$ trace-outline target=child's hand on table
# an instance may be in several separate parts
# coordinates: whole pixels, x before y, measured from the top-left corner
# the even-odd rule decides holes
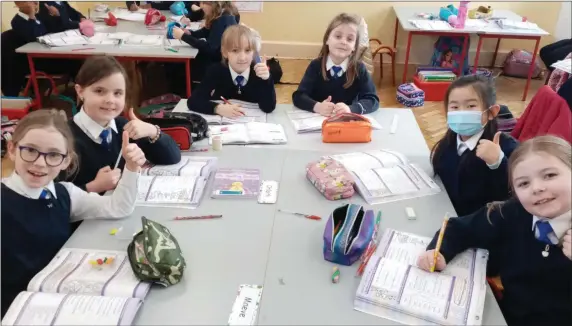
[[[244,115],[244,111],[242,109],[239,105],[231,104],[220,104],[216,106],[215,111],[216,114],[227,118],[234,118],[239,117]]]
[[[157,137],[158,132],[157,127],[153,125],[140,120],[136,116],[133,111],[133,108],[130,108],[129,115],[130,120],[124,127],[124,131],[128,132],[129,138],[136,140],[146,137],[153,139]]]
[[[145,155],[138,145],[134,143],[129,143],[129,133],[126,131],[124,131],[122,137],[122,155],[126,162],[125,167],[130,171],[134,172],[138,172],[141,166],[143,166],[146,162]]]
[[[327,96],[329,97],[322,102],[320,102],[316,103],[313,109],[315,113],[317,113],[323,116],[331,116],[335,107],[335,104],[331,102],[331,96]]]
[[[417,262],[417,266],[421,269],[426,271],[430,271],[434,261],[434,254],[435,250],[428,250],[419,256]],[[440,271],[446,268],[446,263],[445,259],[441,253],[439,253],[437,259],[437,263],[435,267],[435,271]]]
[[[563,239],[563,244],[562,249],[565,256],[572,260],[572,251],[571,247],[572,243],[572,230],[570,229],[568,229],[568,230],[564,236]]]
[[[500,155],[501,150],[500,145],[500,140],[501,132],[497,132],[494,137],[492,142],[482,138],[476,148],[476,156],[480,158],[484,161],[489,165],[493,165],[497,163]]]
[[[342,113],[351,113],[351,108],[350,110],[349,106],[342,102],[335,104],[335,106],[333,112],[334,115]]]

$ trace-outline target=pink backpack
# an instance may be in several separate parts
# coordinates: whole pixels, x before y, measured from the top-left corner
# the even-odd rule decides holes
[[[532,54],[524,50],[513,49],[507,56],[504,63],[503,68],[503,74],[510,77],[527,78],[531,63],[532,63]],[[540,77],[541,71],[541,66],[540,61],[537,56],[535,63],[533,71],[532,78],[536,78]]]

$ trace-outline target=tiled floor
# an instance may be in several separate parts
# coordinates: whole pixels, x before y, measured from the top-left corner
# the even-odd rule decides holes
[[[515,116],[519,117],[532,97],[543,84],[543,80],[532,80],[529,90],[527,101],[523,102],[521,99],[526,80],[501,76],[496,79],[497,93],[497,103],[507,105]],[[442,102],[426,102],[423,107],[412,109],[422,132],[429,147],[432,147],[442,136],[446,130],[446,118]],[[381,108],[402,108],[403,106],[396,101],[395,97],[396,93],[396,88],[391,84],[390,65],[384,68],[384,78],[380,84],[378,72],[377,69],[373,77],[376,84]],[[301,79],[310,60],[280,60],[283,72],[282,82],[291,83],[298,83]],[[278,103],[291,103],[291,95],[296,89],[298,85],[276,85],[277,93]],[[12,164],[6,159],[2,159],[2,175],[6,175],[12,168]],[[399,84],[403,70],[403,65],[397,65],[396,70],[396,82]],[[414,67],[410,67],[409,71],[411,75],[414,73]]]

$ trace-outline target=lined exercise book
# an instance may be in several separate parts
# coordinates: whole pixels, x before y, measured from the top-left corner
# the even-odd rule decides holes
[[[445,270],[433,273],[424,271],[416,267],[417,257],[423,252],[432,239],[386,228],[375,254],[369,260],[359,285],[354,302],[354,309],[366,313],[408,325],[481,325],[487,286],[486,277],[486,269],[488,257],[488,251],[481,249],[470,249],[459,255],[449,262]]]
[[[53,33],[44,35],[37,38],[38,42],[51,47],[61,47],[79,45],[84,45],[89,44],[88,38],[84,36],[80,33],[79,29],[75,29],[57,33]]]
[[[283,144],[287,143],[287,138],[282,125],[278,124],[258,122],[247,122],[249,123],[217,126],[215,125],[209,127],[209,144],[212,144],[213,137],[219,136],[222,137],[222,141],[224,145],[233,144],[241,145],[248,144]]]
[[[20,293],[13,302],[2,320],[2,325],[131,325],[150,288],[150,284],[139,280],[134,274],[129,263],[127,252],[115,251],[105,251],[63,248],[42,271],[35,275],[28,285],[27,291]],[[89,262],[112,257],[111,263],[104,263],[100,265],[93,265]]]
[[[261,178],[259,169],[219,168],[215,175],[212,190],[211,198],[256,198],[260,190]]]
[[[240,105],[245,113],[245,115],[241,117],[232,118],[227,118],[217,115],[211,115],[199,113],[188,109],[186,99],[182,99],[173,110],[173,112],[191,112],[198,115],[202,116],[206,120],[209,125],[214,124],[235,124],[253,122],[267,122],[267,114],[259,109],[258,104],[254,103],[248,102],[232,99],[227,99],[233,104]],[[216,103],[224,103],[220,100],[217,100]]]
[[[138,191],[136,205],[141,206],[160,206],[171,207],[196,208],[199,204],[201,199],[209,177],[215,166],[217,161],[216,157],[192,156],[183,156],[178,164],[170,165],[162,165],[148,166],[142,170],[138,185]]]
[[[354,177],[358,193],[371,205],[407,199],[416,198],[439,193],[441,189],[431,178],[428,174],[415,164],[411,164],[403,154],[397,152],[386,150],[370,150],[372,151],[357,152],[334,155],[329,156],[333,159],[339,162],[351,172]]]
[[[320,132],[322,128],[322,122],[328,118],[319,114],[299,109],[294,109],[286,113],[292,123],[294,128],[297,133]],[[381,126],[371,115],[367,114],[362,116],[366,118],[371,122],[373,130],[379,130],[383,128]]]

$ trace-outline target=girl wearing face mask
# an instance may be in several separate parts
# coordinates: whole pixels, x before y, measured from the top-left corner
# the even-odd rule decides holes
[[[469,248],[483,248],[500,257],[500,275],[504,289],[503,298],[499,303],[508,326],[547,325],[571,325],[572,292],[569,279],[572,274],[571,235],[571,207],[572,203],[571,162],[572,150],[569,142],[554,136],[541,136],[522,143],[513,153],[509,161],[509,175],[515,197],[505,202],[497,202],[482,208],[473,214],[450,219],[446,228],[435,267],[437,271],[443,270],[454,257]],[[439,231],[424,253],[418,259],[417,265],[422,269],[430,270],[434,262],[433,257]]]
[[[119,140],[120,150],[125,161],[125,170],[114,193],[109,196],[103,196],[93,193],[88,193],[69,182],[53,182],[60,172],[72,174],[78,167],[77,156],[74,149],[74,140],[64,112],[44,109],[33,112],[25,116],[18,124],[7,147],[9,158],[14,162],[15,170],[9,177],[2,180],[1,191],[1,216],[2,220],[1,237],[1,308],[3,316],[14,299],[21,291],[25,291],[32,278],[46,266],[65,243],[71,234],[70,222],[99,218],[120,218],[132,214],[135,205],[140,168],[145,162],[145,156],[137,144],[129,143],[129,136],[126,130]]]
[[[89,192],[103,193],[116,187],[125,163],[123,159],[118,161],[121,145],[121,136],[123,131],[127,131],[130,137],[144,152],[148,160],[154,164],[166,165],[178,163],[181,158],[180,149],[174,140],[169,136],[162,133],[159,127],[139,120],[134,114],[132,107],[129,112],[129,120],[121,116],[124,112],[126,97],[126,74],[122,66],[113,56],[95,56],[87,59],[81,68],[76,78],[76,90],[82,105],[80,110],[74,117],[70,124],[75,140],[79,161],[79,171],[71,180],[77,186]]]
[[[351,112],[359,114],[366,114],[376,111],[379,107],[379,99],[376,92],[376,88],[364,63],[359,60],[358,53],[359,35],[358,30],[360,18],[343,13],[335,17],[329,25],[323,37],[323,45],[319,57],[311,61],[297,89],[292,95],[293,103],[299,109],[318,113],[324,116],[329,116],[345,112]]]

